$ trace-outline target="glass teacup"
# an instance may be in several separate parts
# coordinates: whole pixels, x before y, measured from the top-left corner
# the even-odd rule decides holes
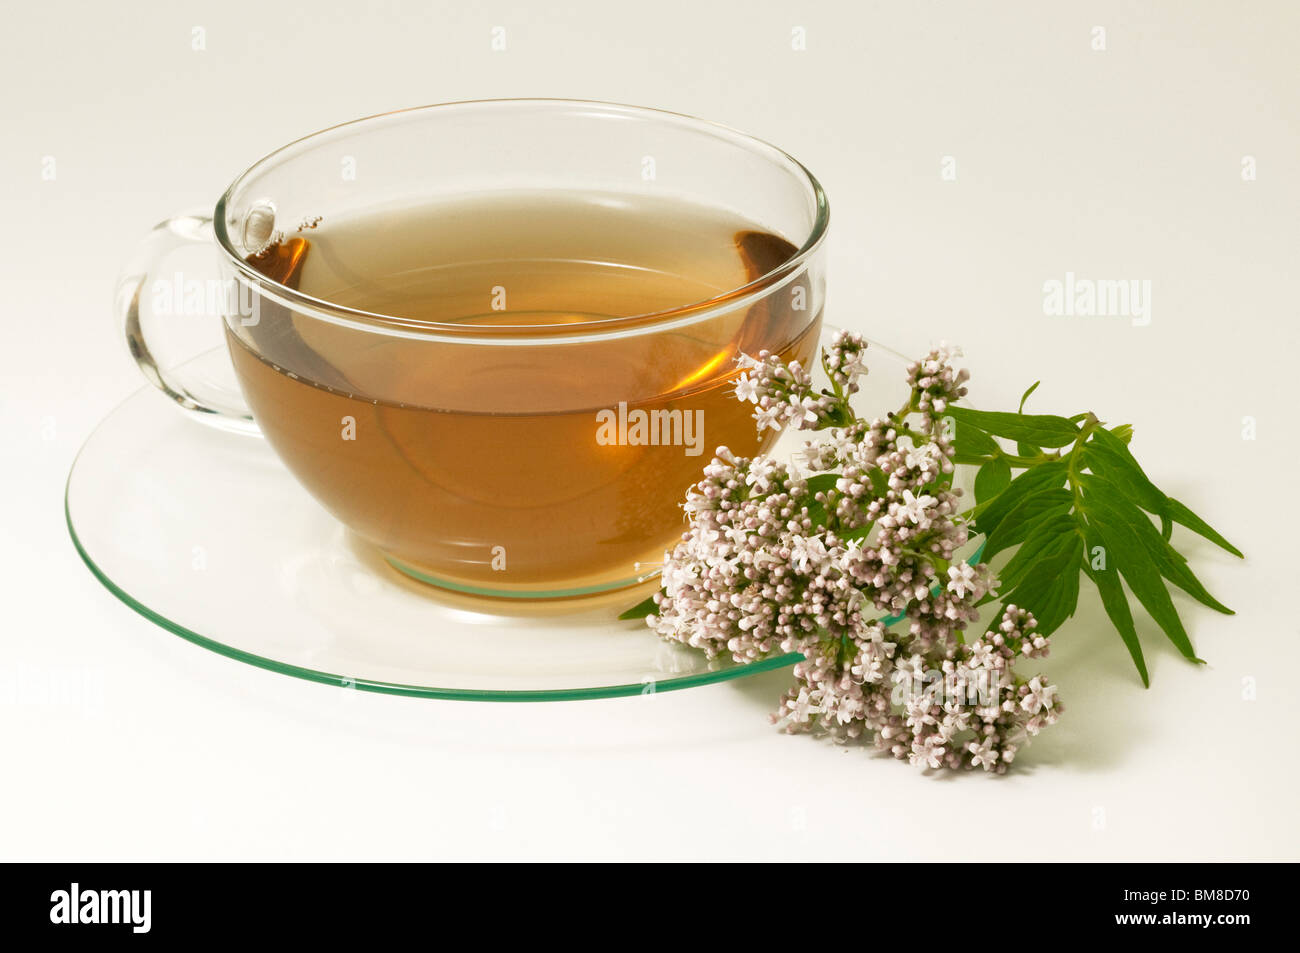
[[[118,300],[132,350],[147,376],[193,415],[226,428],[262,434],[301,484],[331,513],[411,577],[458,591],[513,598],[567,597],[630,586],[643,579],[682,530],[681,499],[720,444],[746,457],[770,447],[777,434],[757,431],[748,406],[732,395],[738,358],[765,350],[806,361],[815,353],[824,299],[825,196],[811,173],[781,150],[723,126],[651,109],[575,101],[503,100],[438,105],[361,119],[308,136],[261,159],[234,181],[209,217],[179,217],[159,225],[123,279]],[[223,319],[237,387],[162,367],[169,328],[145,306],[162,259],[182,246],[216,240]]]

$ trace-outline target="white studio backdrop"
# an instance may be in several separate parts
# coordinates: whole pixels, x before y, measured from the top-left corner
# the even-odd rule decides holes
[[[1289,3],[953,3],[399,4],[29,4],[9,12],[1,41],[0,282],[5,346],[0,349],[0,464],[3,468],[0,730],[8,782],[0,795],[0,855],[6,859],[425,858],[1295,859],[1295,646],[1287,482],[1297,457],[1289,385],[1297,348],[1300,97],[1293,52],[1300,11]],[[1238,616],[1185,613],[1205,667],[1187,665],[1148,627],[1152,688],[1142,691],[1120,642],[1091,608],[1061,633],[1046,665],[1069,709],[1005,778],[930,778],[890,760],[776,733],[767,722],[785,675],[644,698],[529,706],[421,701],[344,692],[245,667],[182,642],[126,609],[85,572],[63,529],[62,486],[75,452],[99,419],[142,383],[109,316],[113,280],[135,241],[166,215],[212,204],[235,174],[271,148],[335,122],[407,105],[506,96],[562,96],[651,105],[719,120],[776,143],[807,164],[825,184],[832,207],[828,319],[913,353],[943,339],[964,345],[980,405],[1008,407],[1037,378],[1036,408],[1134,423],[1138,453],[1156,482],[1187,502],[1247,552],[1246,564],[1197,546],[1197,572]],[[1052,314],[1050,282],[1137,281],[1142,304],[1110,316]]]

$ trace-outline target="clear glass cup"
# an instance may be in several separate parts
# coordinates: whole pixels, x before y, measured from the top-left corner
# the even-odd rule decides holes
[[[647,108],[561,100],[502,100],[438,105],[374,116],[315,133],[268,155],[238,177],[207,216],[179,216],[157,226],[119,284],[118,309],[132,351],[146,376],[193,416],[225,428],[263,436],[300,483],[339,520],[407,575],[457,592],[540,600],[608,591],[640,582],[682,530],[680,502],[719,443],[747,456],[768,448],[777,435],[756,433],[748,406],[731,397],[737,356],[767,350],[806,360],[815,354],[825,295],[826,197],[810,172],[781,150],[721,125]],[[703,207],[731,210],[787,242],[791,251],[735,287],[657,311],[537,324],[443,322],[358,310],[299,291],[290,277],[295,250],[334,222],[472,195],[585,194],[634,198],[653,193]],[[167,259],[188,247],[216,244],[219,311],[236,372],[229,382],[170,360],[183,323],[149,304]],[[232,488],[231,506],[256,486]]]

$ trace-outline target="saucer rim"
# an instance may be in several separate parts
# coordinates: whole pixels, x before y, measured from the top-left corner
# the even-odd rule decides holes
[[[655,694],[726,682],[792,666],[804,658],[800,653],[789,653],[744,664],[720,659],[723,666],[717,670],[603,686],[549,689],[496,689],[444,688],[348,676],[281,661],[253,653],[202,634],[176,622],[137,599],[111,578],[93,559],[78,534],[73,521],[70,496],[73,477],[85,451],[96,433],[128,403],[155,389],[147,384],[133,391],[98,422],[79,448],[69,469],[63,496],[64,522],[74,549],[93,577],[119,601],[138,614],[166,631],[215,654],[265,670],[320,684],[381,694],[441,700],[492,702],[554,702],[603,699]]]

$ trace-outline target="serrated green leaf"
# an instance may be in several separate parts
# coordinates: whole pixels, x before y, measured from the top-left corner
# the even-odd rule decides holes
[[[1005,457],[997,456],[983,464],[977,472],[974,484],[975,499],[980,502],[990,500],[1002,492],[1011,483],[1011,467]]]
[[[1204,661],[1197,657],[1158,569],[1136,532],[1125,521],[1112,519],[1103,506],[1088,510],[1088,522],[1095,528],[1107,551],[1112,564],[1121,573],[1136,597],[1170,640],[1186,658],[1199,662]]]
[[[1158,516],[1165,512],[1167,498],[1138,471],[1132,470],[1123,458],[1106,448],[1088,443],[1081,452],[1082,461],[1092,473],[1119,488],[1124,495],[1146,511]]]
[[[980,411],[969,408],[953,406],[947,411],[959,424],[968,423],[994,436],[1030,443],[1042,447],[1062,447],[1073,443],[1079,435],[1078,427],[1065,418],[1052,415],[1030,415],[1014,413]]]
[[[1000,552],[1024,541],[1041,524],[1068,514],[1072,506],[1072,494],[1064,486],[1037,491],[1022,498],[988,536],[985,545],[983,558],[987,561]]]
[[[1165,544],[1165,549],[1156,559],[1158,569],[1164,577],[1200,603],[1216,611],[1226,615],[1235,615],[1234,611],[1213,597],[1191,570],[1181,555],[1177,553],[1162,539]]]
[[[1065,542],[1052,545],[1030,568],[1012,591],[1000,594],[1004,605],[1013,604],[1032,612],[1037,620],[1039,634],[1049,635],[1074,614],[1077,605],[1083,541],[1076,533],[1072,532],[1061,537]]]
[[[1231,615],[1235,613],[1212,596],[1205,588],[1189,567],[1185,556],[1175,550],[1145,514],[1116,488],[1093,476],[1083,476],[1080,480],[1086,491],[1084,510],[1086,516],[1103,515],[1114,521],[1125,523],[1136,534],[1162,576],[1204,605],[1222,613]]]
[[[656,612],[657,607],[653,595],[625,611],[617,617],[621,620],[625,620],[642,619]]]
[[[1054,557],[1071,545],[1072,537],[1077,537],[1076,524],[1071,517],[1060,517],[1041,523],[1028,536],[1020,547],[998,574],[1001,592],[1003,596],[1021,583],[1026,575],[1040,562]]]
[[[953,445],[955,462],[961,464],[979,464],[991,457],[997,456],[1001,451],[995,440],[982,430],[971,424],[958,421],[954,417],[955,427]]]
[[[1233,555],[1244,558],[1240,551],[1178,500],[1169,497],[1166,512],[1172,520],[1215,544]]]
[[[1165,512],[1168,498],[1152,483],[1125,444],[1110,432],[1102,428],[1096,428],[1082,449],[1082,459],[1092,471],[1120,487],[1138,505],[1149,512],[1159,515]]]
[[[1162,521],[1162,534],[1167,541],[1171,536],[1172,527],[1167,526],[1167,519],[1180,524],[1234,555],[1245,558],[1240,551],[1182,503],[1166,495],[1151,482],[1126,446],[1121,434],[1122,428],[1116,428],[1114,432],[1098,428],[1083,449],[1090,469],[1118,484],[1144,509],[1160,517]]]
[[[1005,490],[992,499],[987,506],[976,510],[975,523],[977,530],[987,536],[996,530],[997,526],[1025,497],[1042,490],[1063,486],[1067,477],[1067,464],[1063,459],[1032,466],[1012,480]]]
[[[1084,571],[1095,584],[1105,611],[1122,639],[1141,677],[1144,687],[1149,687],[1150,679],[1126,594],[1123,589],[1118,570],[1108,563],[1107,568],[1103,570],[1093,569],[1085,554],[1083,565]],[[1087,544],[1088,552],[1092,551],[1095,545],[1102,545],[1093,529],[1089,534]]]

